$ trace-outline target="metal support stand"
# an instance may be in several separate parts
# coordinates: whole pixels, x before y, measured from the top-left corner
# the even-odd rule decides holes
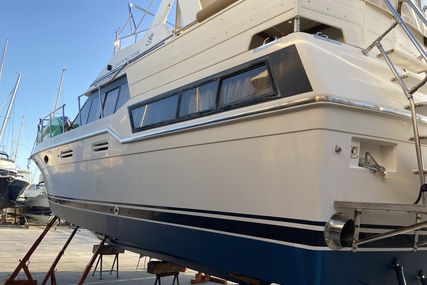
[[[114,255],[114,259],[110,270],[110,275],[111,275],[115,265],[116,265],[116,276],[118,279],[119,275],[119,255],[120,253],[124,253],[124,250],[113,246],[105,245],[99,252],[99,256],[95,267],[92,276],[94,275],[97,270],[99,264],[100,266],[100,279],[102,279],[102,275],[103,269],[102,270],[103,264],[103,256],[106,255]],[[99,245],[94,245],[93,250],[94,254],[97,250]]]
[[[107,235],[100,243],[92,257],[85,269],[80,279],[77,284],[80,285],[84,284],[84,282],[86,279],[96,259],[104,245],[105,242],[107,238]]]
[[[58,216],[55,215],[46,227],[45,229],[30,249],[25,256],[20,262],[15,270],[10,276],[6,278],[4,285],[22,284],[35,285],[37,284],[37,280],[34,280],[31,275],[28,268],[29,260],[31,256],[34,252],[45,236],[52,226],[56,221],[58,217]],[[24,270],[26,276],[28,280],[15,280],[15,279],[21,270],[21,269]]]
[[[172,276],[174,276],[172,283],[172,285],[174,285],[176,280],[177,284],[178,285],[179,285],[179,280],[178,275],[179,277],[179,272],[172,272],[174,273],[170,273],[156,274],[156,279],[154,285],[161,285],[161,277]]]
[[[427,279],[425,275],[424,276],[424,271],[420,271],[418,277],[422,285],[427,285]]]
[[[394,269],[396,273],[397,280],[399,285],[405,285],[407,284],[404,276],[403,267],[399,264],[399,260],[395,260],[394,263]]]
[[[54,274],[56,266],[63,255],[66,249],[76,233],[79,227],[77,226],[74,230],[61,250],[53,263],[50,268],[42,282],[41,285],[45,285],[49,279],[50,277],[51,279],[51,285],[55,285],[57,284],[56,281],[55,274]]]

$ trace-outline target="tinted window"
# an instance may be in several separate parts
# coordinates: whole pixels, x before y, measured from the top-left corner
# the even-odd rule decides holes
[[[101,97],[97,96],[92,100],[92,102],[88,118],[87,123],[89,123],[99,119],[101,114],[100,103],[100,98]]]
[[[227,78],[223,79],[221,83],[221,87],[219,105],[220,107],[231,104],[243,102],[249,99],[263,96],[272,94],[273,91],[268,72],[265,65],[249,70]]]
[[[120,91],[119,93],[117,102],[116,107],[114,111],[115,112],[122,106],[123,106],[125,102],[130,99],[129,89],[128,84],[124,84],[120,87]]]
[[[178,102],[178,95],[176,95],[169,97],[149,104],[146,108],[142,126],[152,125],[158,123],[165,121],[171,120],[176,118],[176,113]]]
[[[101,93],[102,113],[103,117],[108,116],[114,113],[130,99],[129,89],[126,81],[126,77],[121,77],[120,79],[116,80],[105,86],[92,92],[87,98],[86,102],[81,109],[79,113],[73,123],[73,127],[76,127],[81,124],[82,125],[92,122],[101,118],[101,112],[100,95]],[[80,121],[80,116],[82,120]]]
[[[103,113],[104,117],[110,115],[114,113],[119,92],[119,88],[117,88],[103,95]]]
[[[91,109],[92,100],[87,100],[84,104],[80,112],[74,121],[74,123],[78,124],[79,125],[83,125],[87,123],[87,119],[89,114],[90,107]],[[81,116],[81,120],[80,122],[80,118]]]
[[[215,108],[216,98],[218,86],[218,82],[214,81],[194,88],[183,92],[182,93],[179,115],[180,117],[192,114],[214,109]]]
[[[201,116],[224,110],[223,106],[236,106],[235,108],[244,104],[253,104],[262,99],[275,95],[267,64],[264,62],[251,68],[247,68],[242,71],[220,77],[216,76],[205,81],[205,83],[194,85],[190,88],[186,88],[178,91],[175,95],[152,102],[144,104],[144,102],[134,105],[129,108],[130,115],[132,118],[132,125],[133,131],[138,131],[160,125],[189,119],[193,116]]]
[[[131,112],[133,125],[133,128],[141,128],[143,125],[143,119],[145,115],[146,105],[142,105],[144,106],[141,106],[132,110]]]

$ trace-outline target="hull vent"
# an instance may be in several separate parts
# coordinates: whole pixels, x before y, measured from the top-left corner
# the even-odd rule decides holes
[[[62,158],[68,158],[73,156],[73,151],[72,149],[69,149],[61,151],[60,156]]]
[[[92,145],[93,152],[94,150],[95,152],[108,150],[108,141],[99,141],[101,142],[97,142]]]

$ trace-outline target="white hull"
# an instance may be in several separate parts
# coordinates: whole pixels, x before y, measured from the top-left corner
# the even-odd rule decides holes
[[[394,258],[398,258],[412,275],[427,267],[426,261],[420,262],[427,254],[421,246],[414,254],[413,233],[361,246],[355,254],[349,250],[335,251],[329,249],[323,237],[325,223],[337,211],[353,217],[354,209],[338,208],[336,201],[369,202],[393,205],[412,204],[417,198],[420,186],[419,177],[410,173],[417,165],[413,142],[407,139],[412,136],[411,115],[402,108],[407,102],[398,85],[390,80],[390,71],[385,63],[374,56],[363,55],[356,39],[345,33],[349,46],[305,33],[292,33],[263,48],[248,51],[246,45],[254,34],[278,21],[275,17],[291,18],[295,14],[317,20],[323,15],[325,23],[337,19],[328,14],[316,13],[309,1],[286,2],[273,0],[263,7],[258,7],[258,1],[237,1],[236,6],[179,36],[165,42],[164,46],[128,66],[125,70],[131,99],[114,114],[43,141],[37,145],[32,156],[41,170],[48,192],[52,211],[66,220],[109,236],[112,242],[163,259],[234,280],[237,273],[266,282],[286,284],[379,284],[390,282],[395,274],[389,268]],[[131,128],[130,110],[143,100],[215,76],[219,77],[258,62],[268,62],[278,97],[190,119],[145,129]],[[380,211],[363,211],[360,238],[415,223],[417,213]],[[386,174],[376,173],[359,164],[367,151],[386,169]],[[349,2],[347,7],[375,15],[382,12],[361,1]],[[223,20],[228,22],[222,24],[215,35],[206,40],[201,36]],[[244,261],[248,259],[270,260],[272,264],[250,265]],[[240,20],[244,24],[230,28],[237,14],[247,12]],[[419,130],[427,134],[427,117],[421,116]],[[177,51],[174,46],[188,46],[183,43],[195,43],[192,47]],[[274,64],[280,61],[290,62],[281,69]],[[427,237],[422,232],[417,238],[423,242]],[[198,38],[210,48],[198,44]],[[417,93],[417,98],[425,98],[425,94]],[[257,18],[257,13],[269,13]],[[425,221],[422,214],[418,222]]]

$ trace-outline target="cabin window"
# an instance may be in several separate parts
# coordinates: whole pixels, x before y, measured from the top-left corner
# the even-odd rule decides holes
[[[271,95],[273,93],[273,89],[270,81],[269,74],[265,65],[263,65],[258,67],[224,79],[222,80],[219,101],[219,107],[242,102],[267,95]]]
[[[215,108],[217,91],[218,89],[218,81],[214,81],[209,83],[208,83],[182,92],[181,99],[179,114],[179,117],[181,117],[206,111],[211,110]]]
[[[141,106],[132,110],[131,113],[132,118],[133,128],[141,128],[143,125],[143,119],[145,116],[146,109],[147,105],[142,105],[144,106]]]
[[[133,124],[136,128],[149,126],[176,119],[177,115],[177,111],[179,95],[175,93],[175,95],[141,106],[132,110],[132,116]]]
[[[115,112],[127,102],[130,98],[129,88],[127,83],[125,84],[123,84],[120,88],[120,92],[118,95],[116,106],[114,112]]]
[[[100,98],[101,97],[97,96],[92,100],[92,102],[89,114],[87,121],[87,123],[89,123],[99,119],[101,115],[101,111]]]
[[[118,80],[113,82],[98,90],[93,91],[86,101],[84,105],[81,109],[73,124],[73,127],[76,127],[81,124],[84,125],[99,119],[110,115],[114,113],[127,102],[130,98],[128,84],[122,82],[126,82],[126,78],[123,77]],[[100,92],[101,94],[101,104],[100,101]],[[102,106],[102,112],[100,111]],[[81,122],[79,121],[81,116]]]
[[[114,113],[118,96],[119,92],[119,88],[117,88],[115,89],[102,95],[103,109],[103,115],[104,117],[110,115]]]
[[[195,116],[201,116],[221,111],[230,106],[241,106],[246,105],[267,97],[271,97],[276,94],[270,76],[266,61],[249,68],[247,67],[242,71],[228,73],[222,77],[218,75],[201,83],[175,91],[174,95],[166,97],[166,94],[161,95],[163,98],[153,101],[152,99],[129,107],[133,131],[138,131],[165,124],[189,119]]]
[[[87,120],[91,106],[93,100],[87,100],[74,121],[76,124],[80,124],[83,125],[87,123]],[[81,121],[80,123],[80,119],[81,117]],[[74,123],[73,124],[74,126]]]
[[[220,113],[226,110],[235,109],[259,103],[313,91],[295,44],[272,53],[259,58],[253,61],[222,72],[159,95],[132,105],[128,109],[132,131],[137,132],[148,129]],[[222,120],[228,116],[219,117],[212,120]],[[205,123],[200,121],[196,124]]]

